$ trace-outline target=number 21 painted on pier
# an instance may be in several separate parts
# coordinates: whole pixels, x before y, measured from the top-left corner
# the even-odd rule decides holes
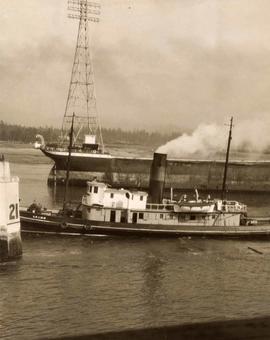
[[[18,219],[19,215],[18,208],[18,203],[14,204],[10,204],[9,207],[9,220],[11,220]]]

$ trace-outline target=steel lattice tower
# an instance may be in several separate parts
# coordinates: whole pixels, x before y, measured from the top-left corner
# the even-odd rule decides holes
[[[73,114],[75,114],[74,131],[74,144],[80,140],[81,133],[95,135],[103,151],[103,143],[96,102],[96,98],[93,67],[90,48],[89,35],[89,27],[88,22],[99,22],[100,4],[86,0],[68,0],[69,18],[78,19],[79,23],[76,46],[70,82],[68,94],[62,128],[62,140],[65,140],[70,128]]]

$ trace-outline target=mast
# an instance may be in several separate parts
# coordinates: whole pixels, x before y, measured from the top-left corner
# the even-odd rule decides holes
[[[100,144],[103,152],[103,142],[96,101],[93,65],[91,54],[89,36],[89,27],[88,22],[90,21],[95,23],[99,22],[100,4],[98,3],[87,0],[68,0],[69,18],[78,19],[79,22],[76,45],[69,87],[65,110],[62,126],[62,142],[64,142],[69,130],[73,113],[75,114],[76,118],[74,122],[74,144],[79,140],[81,134],[88,134],[96,136]]]
[[[228,140],[227,147],[226,158],[224,170],[223,182],[222,189],[222,199],[224,199],[226,194],[226,186],[227,174],[229,158],[230,146],[232,138],[232,133],[233,121],[233,117],[231,117],[230,122],[230,126]]]
[[[69,183],[70,164],[71,160],[71,155],[73,144],[74,125],[75,114],[73,112],[71,126],[69,137],[68,157],[67,162],[67,166],[65,184],[64,196],[63,205],[63,212],[65,215],[65,211],[67,202],[67,198]]]

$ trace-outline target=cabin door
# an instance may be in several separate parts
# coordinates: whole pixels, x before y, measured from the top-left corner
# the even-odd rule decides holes
[[[116,218],[116,211],[112,210],[111,209],[110,216],[110,222],[115,222]]]
[[[132,223],[137,223],[137,213],[133,213],[132,219]]]
[[[127,211],[121,211],[121,220],[120,218],[121,223],[127,223]]]

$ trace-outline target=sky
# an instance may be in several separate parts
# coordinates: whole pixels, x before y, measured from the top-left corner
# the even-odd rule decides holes
[[[102,126],[109,128],[136,129],[144,129],[165,132],[195,129],[201,124],[225,124],[233,114],[235,123],[254,119],[269,122],[270,98],[270,0],[101,0],[100,22],[91,24],[91,39],[98,109]],[[75,46],[78,22],[67,17],[67,0],[0,0],[0,119],[6,122],[37,126],[44,125],[60,127],[64,112],[68,89]]]

